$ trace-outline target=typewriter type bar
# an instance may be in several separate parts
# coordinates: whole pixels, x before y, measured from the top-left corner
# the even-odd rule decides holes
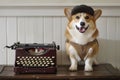
[[[44,74],[48,73],[46,74],[51,73],[56,73],[57,71],[56,55],[56,49],[59,49],[59,46],[55,46],[57,45],[53,42],[52,44],[39,44],[35,43],[31,44],[15,43],[15,44],[11,46],[6,46],[9,48],[14,49],[16,50],[15,54],[16,52],[15,61],[14,72],[18,74],[23,73],[46,73]]]

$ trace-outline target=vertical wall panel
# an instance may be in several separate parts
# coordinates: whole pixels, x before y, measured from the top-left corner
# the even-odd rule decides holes
[[[35,17],[33,23],[34,21],[33,29],[33,33],[34,37],[33,35],[34,39],[34,42],[39,43],[43,43],[44,41],[44,33],[43,35],[44,31],[43,29],[44,29],[43,21],[44,23],[43,18],[44,17]]]
[[[120,44],[119,39],[120,41],[119,33],[120,35],[119,31],[120,33],[119,24],[120,26],[119,21],[120,23],[119,18],[115,17],[103,17],[99,19],[97,23],[99,31],[100,34],[98,39],[99,41],[100,46],[100,50],[97,58],[101,63],[110,63],[114,65],[115,66],[120,66],[119,64],[119,60],[120,61],[118,57],[119,55],[120,50],[119,49],[120,45],[119,42]]]
[[[66,55],[65,46],[65,41],[66,39],[65,34],[65,30],[67,26],[68,21],[66,17],[62,17],[62,32],[61,30],[62,38],[62,47],[61,45],[62,49],[62,63],[63,65],[70,64],[69,58],[67,54]]]
[[[25,28],[26,36],[25,34],[26,38],[26,42],[29,43],[33,43],[34,41],[33,37],[34,39],[34,33],[33,35],[34,29],[34,23],[35,25],[34,21],[34,17],[25,17]]]
[[[13,43],[17,41],[17,18],[15,17],[7,17],[7,43],[8,45],[12,45]],[[7,49],[7,64],[9,65],[13,65],[14,64],[15,56],[15,50]]]
[[[108,17],[107,20],[107,41],[106,45],[107,43],[107,48],[105,49],[109,49],[105,51],[107,51],[106,55],[107,53],[107,57],[105,58],[107,58],[107,62],[112,63],[113,63],[114,66],[116,62],[115,63],[116,55],[116,50],[115,52],[116,48],[116,43],[115,39],[116,29],[116,17]]]
[[[18,41],[23,42],[21,43],[26,42],[26,36],[25,23],[25,17],[18,17],[18,34],[17,38],[18,36]]]
[[[7,61],[6,62],[7,59],[6,48],[5,49],[6,43],[6,39],[7,41],[6,36],[6,31],[7,33],[6,28],[6,17],[0,17],[0,64],[4,64],[5,65]]]
[[[44,29],[43,21],[44,23],[43,18],[44,17],[19,17],[18,20],[18,41],[23,42],[27,42],[27,43],[31,42],[35,42],[38,43],[36,42],[42,43],[44,39],[44,35],[43,32],[44,34],[43,27]]]
[[[53,18],[51,17],[44,17],[44,23],[43,21],[44,25],[44,34],[43,32],[44,36],[43,34],[44,38],[44,42],[47,43],[51,43],[52,40],[53,42]]]
[[[62,24],[61,19],[62,21],[61,17],[53,17],[53,42],[54,40],[57,45],[60,45],[60,50],[58,50],[57,55],[57,64],[60,65],[62,64],[61,58],[62,60],[62,50],[61,45],[62,47],[61,43],[62,43],[61,37],[62,33],[61,35],[62,28]]]
[[[101,38],[106,39],[107,37],[107,17],[102,17],[98,18],[98,20],[96,22],[97,27],[99,31],[99,38]]]
[[[115,56],[116,54],[115,60],[116,66],[114,66],[120,69],[120,17],[117,17],[116,20],[116,35],[115,33],[116,41],[116,48],[115,49],[116,53]]]
[[[106,45],[107,40],[106,42],[107,36],[107,17],[101,17],[97,20],[96,24],[97,22],[97,27],[99,31],[98,42],[99,40],[99,52],[97,56],[98,61],[101,63],[102,63],[106,61],[106,55],[107,57],[106,53],[107,53],[105,49],[107,48],[107,43]]]

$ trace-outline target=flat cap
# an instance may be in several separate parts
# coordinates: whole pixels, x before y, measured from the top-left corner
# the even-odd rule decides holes
[[[89,14],[93,16],[94,15],[94,11],[92,7],[85,5],[78,5],[74,7],[71,12],[71,15],[74,15],[78,13],[83,13],[81,12]]]

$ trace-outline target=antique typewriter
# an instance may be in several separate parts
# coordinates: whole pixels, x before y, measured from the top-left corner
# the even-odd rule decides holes
[[[11,46],[7,46],[5,47],[10,48],[16,50],[15,52],[16,54],[15,59],[14,72],[18,74],[23,73],[56,73],[57,71],[56,56],[56,50],[59,49],[59,45],[56,46],[55,42],[54,42],[51,44],[42,44],[34,43],[26,44],[25,42],[25,44],[18,42],[16,43],[15,43]]]

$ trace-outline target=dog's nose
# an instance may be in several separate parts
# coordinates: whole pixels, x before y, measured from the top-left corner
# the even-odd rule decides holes
[[[81,26],[85,26],[85,22],[81,22],[80,24]]]

